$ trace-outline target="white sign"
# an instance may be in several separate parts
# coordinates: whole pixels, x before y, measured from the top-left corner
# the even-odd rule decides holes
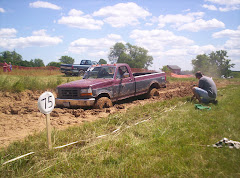
[[[55,104],[55,99],[54,95],[50,92],[45,92],[39,97],[38,102],[38,107],[41,112],[45,114],[47,114],[51,113],[54,108]]]

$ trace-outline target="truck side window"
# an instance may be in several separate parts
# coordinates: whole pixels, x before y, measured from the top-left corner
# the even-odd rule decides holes
[[[123,74],[128,73],[129,74],[128,70],[126,66],[122,66],[118,68],[118,70],[116,78],[120,78],[119,79],[123,78]]]
[[[80,64],[81,65],[85,65],[86,64],[86,60],[82,60]]]
[[[86,61],[86,65],[91,65],[91,61],[87,60],[89,61]]]

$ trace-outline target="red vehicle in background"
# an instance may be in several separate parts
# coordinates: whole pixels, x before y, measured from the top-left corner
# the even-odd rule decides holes
[[[128,64],[106,64],[104,65],[94,65],[89,68],[85,74],[82,80],[79,80],[60,85],[57,88],[57,92],[56,105],[65,107],[78,106],[83,107],[88,106],[92,106],[99,109],[112,106],[112,102],[113,102],[131,97],[140,95],[145,94],[149,97],[156,94],[157,90],[161,87],[165,87],[166,81],[166,75],[164,72],[160,73],[156,72],[132,73],[131,69]]]

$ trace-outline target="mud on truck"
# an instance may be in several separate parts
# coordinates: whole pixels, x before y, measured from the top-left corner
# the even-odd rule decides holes
[[[158,72],[132,73],[131,69],[128,64],[106,64],[104,65],[94,65],[89,68],[84,75],[83,79],[63,84],[57,87],[57,92],[56,105],[60,107],[77,107],[75,106],[84,107],[92,107],[100,109],[108,107],[111,107],[113,102],[135,96],[146,94],[147,97],[150,97],[158,93],[157,89],[162,87],[166,87],[166,74],[163,72],[158,73]]]

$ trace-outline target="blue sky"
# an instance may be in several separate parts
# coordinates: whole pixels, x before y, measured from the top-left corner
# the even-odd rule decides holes
[[[108,61],[108,55],[110,48],[117,42],[130,43],[147,49],[154,59],[151,69],[158,69],[165,65],[177,65],[184,70],[192,70],[191,60],[195,58],[198,54],[208,54],[212,51],[223,50],[227,50],[229,58],[235,65],[234,70],[240,70],[240,0],[150,0],[136,0],[132,1],[122,0],[69,0],[65,1],[61,0],[35,1],[33,0],[0,0],[0,52],[7,50],[13,50],[22,55],[24,61],[39,58],[43,60],[46,66],[50,61],[57,61],[62,56],[67,55],[75,58],[75,63],[79,63],[83,59],[89,59],[97,61],[102,58]]]

